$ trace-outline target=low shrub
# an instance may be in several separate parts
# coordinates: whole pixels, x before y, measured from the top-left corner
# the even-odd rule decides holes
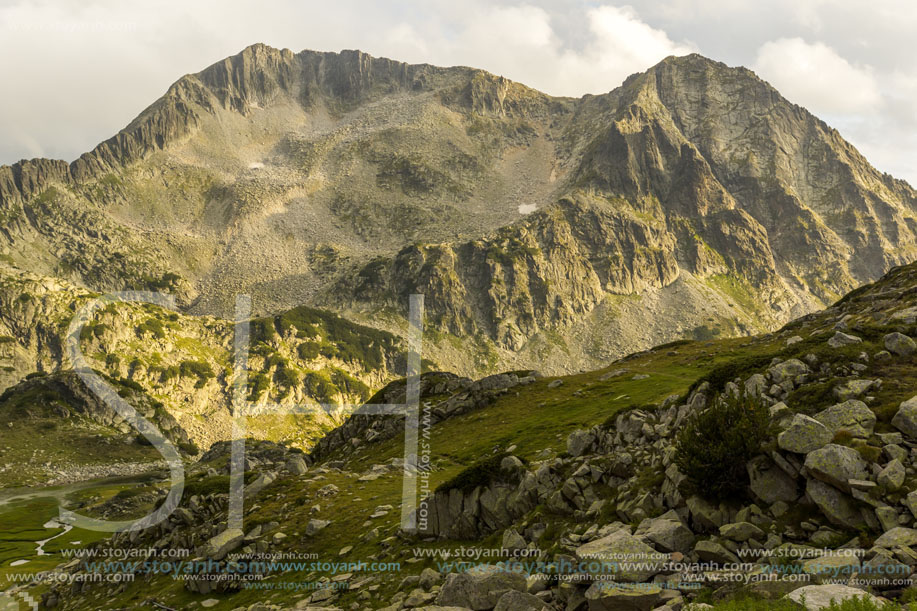
[[[136,334],[140,337],[147,333],[151,334],[154,338],[161,339],[165,338],[166,336],[165,330],[162,322],[154,318],[150,318],[145,321],[136,327]]]
[[[510,454],[502,452],[478,462],[464,469],[451,479],[439,485],[436,489],[437,493],[445,492],[455,489],[467,493],[479,486],[486,486],[494,482],[508,479],[510,475],[501,468],[501,462]]]
[[[758,452],[769,434],[769,417],[767,407],[751,395],[742,394],[738,397],[721,395],[714,400],[710,407],[692,416],[676,437],[674,460],[693,492],[710,499],[719,500],[742,495],[748,483],[746,464]]]

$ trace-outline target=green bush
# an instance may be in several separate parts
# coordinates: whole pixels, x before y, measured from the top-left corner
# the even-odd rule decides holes
[[[248,401],[257,401],[270,386],[270,382],[266,375],[260,372],[252,375],[249,380],[249,394]]]
[[[449,480],[441,484],[436,488],[436,492],[441,493],[456,489],[465,493],[470,492],[479,486],[486,486],[494,482],[509,479],[510,474],[505,472],[501,467],[501,461],[510,454],[502,452],[478,462],[468,467]]]
[[[197,445],[192,442],[179,442],[177,445],[180,450],[185,453],[191,455],[196,455],[200,453],[200,450]]]
[[[185,360],[180,363],[180,372],[183,377],[187,377],[196,376],[198,379],[195,385],[196,388],[203,388],[207,381],[215,377],[213,370],[210,364],[204,361]]]
[[[877,447],[864,444],[857,445],[856,450],[865,461],[872,463],[877,463],[882,453],[882,449]]]
[[[320,344],[317,342],[311,341],[307,341],[297,345],[297,352],[300,359],[305,360],[312,360],[318,357],[320,353]]]
[[[154,318],[150,318],[145,321],[136,327],[136,334],[141,337],[146,333],[150,333],[154,338],[161,339],[165,338],[166,334],[162,322]]]
[[[127,378],[122,377],[118,381],[122,386],[127,388],[136,392],[144,392],[144,387],[136,381]]]
[[[744,394],[737,398],[721,395],[715,399],[710,407],[694,415],[677,435],[674,459],[693,491],[707,498],[718,500],[741,495],[748,483],[746,464],[759,451],[769,432],[769,419],[767,407],[755,398]]]
[[[770,365],[774,355],[770,354],[763,354],[737,358],[715,367],[708,373],[696,381],[691,387],[689,392],[694,390],[704,382],[708,382],[714,392],[721,392],[727,383],[732,381],[738,377],[743,377],[747,374],[765,369]]]

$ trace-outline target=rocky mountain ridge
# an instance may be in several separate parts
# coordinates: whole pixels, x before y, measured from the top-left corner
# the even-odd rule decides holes
[[[276,313],[304,303],[320,305],[390,331],[402,324],[409,292],[426,292],[433,359],[463,374],[484,374],[508,366],[564,371],[593,367],[622,354],[678,338],[764,331],[831,302],[847,291],[917,256],[917,195],[908,184],[878,172],[839,134],[751,73],[694,55],[667,59],[605,95],[557,99],[480,70],[405,64],[360,53],[293,52],[256,45],[197,74],[185,76],[119,134],[72,163],[38,159],[0,168],[3,256],[10,264],[92,288],[161,287],[176,294],[189,311],[227,316],[236,293],[252,293],[258,313]]]
[[[251,433],[258,436],[307,447],[326,430],[333,428],[352,406],[368,399],[372,391],[404,372],[406,355],[401,339],[385,332],[356,325],[327,312],[302,306],[275,316],[251,320],[247,398],[252,404],[309,405],[316,407],[310,414],[290,415],[261,414],[249,422]],[[185,433],[202,449],[230,436],[232,417],[233,353],[234,323],[213,317],[184,315],[152,304],[112,302],[103,307],[82,327],[81,350],[91,366],[116,381],[138,387],[162,404],[167,416],[176,419]],[[29,274],[15,274],[0,265],[0,389],[13,391],[22,378],[70,370],[74,366],[65,350],[69,326],[79,311],[99,296],[60,280]]]

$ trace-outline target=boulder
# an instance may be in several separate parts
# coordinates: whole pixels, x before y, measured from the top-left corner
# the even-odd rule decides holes
[[[917,490],[909,492],[904,501],[905,506],[909,509],[912,515],[917,519]]]
[[[419,574],[418,585],[426,591],[430,591],[435,586],[439,584],[442,579],[442,575],[434,569],[427,567]]]
[[[241,546],[245,537],[244,533],[241,529],[235,528],[230,528],[220,533],[208,540],[202,551],[202,555],[213,560],[221,560]]]
[[[805,560],[802,564],[803,572],[811,576],[818,582],[831,580],[836,581],[852,578],[860,567],[860,560],[855,553],[846,553],[842,551],[821,555]],[[848,550],[848,552],[854,552],[857,550]]]
[[[578,457],[586,453],[592,446],[595,442],[595,437],[591,431],[585,430],[575,430],[567,437],[567,452],[573,457]]]
[[[796,414],[786,429],[778,435],[778,446],[785,451],[804,454],[822,447],[830,442],[833,436],[829,429],[823,423],[803,414]]]
[[[286,467],[289,472],[295,475],[302,475],[308,472],[308,467],[306,461],[301,457],[293,457],[287,462]]]
[[[524,575],[518,572],[507,570],[498,565],[485,565],[460,573],[450,573],[446,578],[435,601],[438,606],[446,606],[465,607],[474,611],[483,611],[493,609],[499,601],[507,592],[512,590],[524,592],[526,588],[526,580]]]
[[[657,607],[663,589],[656,584],[644,583],[633,584],[619,583],[612,581],[597,581],[590,586],[585,595],[589,611],[649,611]]]
[[[814,418],[826,426],[831,433],[832,437],[840,430],[846,430],[855,437],[867,439],[872,433],[876,423],[876,417],[866,404],[858,400],[847,400],[842,403],[835,404],[816,414]],[[862,379],[855,382],[864,382]]]
[[[805,466],[810,475],[839,489],[850,492],[849,479],[864,480],[868,478],[867,464],[856,450],[836,444],[829,444],[806,455]]]
[[[884,336],[884,347],[890,352],[899,356],[908,356],[917,351],[917,343],[911,338],[899,332],[894,332]]]
[[[693,526],[695,531],[704,532],[716,532],[720,526],[730,521],[724,514],[723,508],[712,503],[701,497],[695,495],[688,498],[686,504],[690,514]]]
[[[839,605],[848,599],[861,598],[877,604],[881,602],[880,599],[862,590],[848,586],[836,584],[827,584],[825,585],[813,585],[805,586],[791,592],[787,595],[788,599],[798,604],[804,604],[806,611],[817,611],[831,607],[832,601]]]
[[[527,593],[514,590],[510,590],[501,596],[493,610],[496,611],[550,611],[552,608],[536,596]]]
[[[847,401],[861,396],[878,384],[876,380],[854,379],[846,382],[833,388],[833,393],[837,400],[842,401]]]
[[[917,439],[917,395],[899,404],[899,409],[891,421],[892,425],[894,426],[906,436],[912,439]]]
[[[798,376],[807,373],[809,370],[807,365],[798,359],[788,359],[769,368],[768,373],[773,383],[780,384],[785,381],[792,381]]]
[[[868,583],[872,583],[876,588],[881,590],[892,589],[900,586],[891,581],[906,578],[912,573],[910,567],[896,559],[892,550],[878,550],[874,556],[862,564],[862,569],[859,577]],[[897,550],[905,554],[910,562],[913,558],[913,550]]]
[[[794,502],[799,496],[796,481],[788,475],[766,456],[759,456],[754,458],[747,463],[747,470],[750,482],[750,489],[757,499],[769,505],[777,501]]]
[[[663,556],[628,532],[628,528],[623,528],[611,534],[581,546],[575,550],[576,559],[596,565],[595,570],[590,570],[590,574],[597,579],[612,572],[618,581],[633,582],[645,582],[660,570],[652,565]],[[608,566],[597,566],[602,564],[608,564]]]
[[[514,529],[507,529],[504,533],[502,539],[502,548],[508,550],[516,551],[525,549],[527,544],[524,538]]]
[[[905,468],[901,462],[897,459],[893,459],[882,469],[877,478],[878,483],[886,488],[886,490],[893,492],[901,488],[905,480],[906,473]]]
[[[806,493],[828,520],[837,525],[855,529],[865,526],[865,521],[861,512],[853,499],[831,486],[821,481],[814,479],[808,479],[806,487]]]
[[[874,512],[883,532],[891,530],[898,527],[898,513],[895,508],[886,505],[882,505],[875,508]]]
[[[738,522],[722,525],[719,530],[721,536],[734,541],[743,542],[753,538],[759,540],[763,540],[766,535],[760,528],[749,522]]]
[[[694,550],[697,555],[702,561],[720,564],[739,563],[738,557],[718,542],[713,539],[698,541]]]
[[[860,337],[847,334],[840,331],[837,331],[833,337],[829,339],[827,343],[834,348],[860,343],[863,341]]]
[[[766,377],[759,373],[758,374],[754,374],[747,379],[744,385],[746,395],[748,395],[757,397],[762,395],[762,394],[767,387]]]
[[[910,547],[917,544],[917,530],[903,527],[897,527],[889,530],[876,539],[874,543],[875,547],[885,548],[890,549],[898,547]]]
[[[640,525],[635,534],[654,545],[658,550],[666,552],[680,552],[686,555],[692,548],[695,541],[695,534],[685,526],[674,512],[670,512],[657,518],[647,518]]]
[[[313,536],[321,530],[328,526],[331,522],[327,520],[311,519],[307,524],[305,531],[305,536]]]

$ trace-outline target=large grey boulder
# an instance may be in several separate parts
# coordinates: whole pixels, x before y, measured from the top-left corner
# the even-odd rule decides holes
[[[745,381],[744,388],[747,395],[758,397],[761,396],[764,391],[767,387],[767,382],[765,376],[759,373],[757,373],[752,375]]]
[[[917,439],[917,395],[899,404],[899,409],[891,421],[892,425],[894,426],[906,436],[912,439]]]
[[[609,573],[614,573],[617,581],[634,582],[644,582],[660,571],[655,565],[662,563],[656,562],[662,555],[636,537],[630,534],[625,527],[611,534],[578,547],[575,551],[576,558],[580,561],[598,565],[610,563],[609,567],[596,566],[596,570],[590,570],[590,574],[595,578],[600,579]]]
[[[863,395],[872,388],[878,384],[877,380],[854,379],[848,381],[833,388],[833,393],[837,400],[842,401],[846,401],[857,398]]]
[[[306,536],[313,536],[323,529],[328,526],[331,522],[327,520],[314,519],[310,519],[306,526],[305,533]]]
[[[626,584],[622,584],[611,581],[597,581],[590,586],[585,595],[589,611],[649,611],[657,607],[662,591],[660,586],[653,584],[636,584],[640,587],[630,587]]]
[[[579,429],[572,432],[567,439],[567,452],[573,457],[578,457],[587,452],[595,442],[595,437],[591,431]]]
[[[876,423],[876,417],[866,404],[858,400],[848,400],[829,407],[815,415],[814,418],[826,426],[833,435],[842,429],[850,432],[854,437],[867,438],[872,434]]]
[[[798,376],[807,373],[809,370],[807,365],[798,359],[788,359],[769,368],[768,373],[773,383],[778,384],[788,380],[792,381]]]
[[[503,595],[512,590],[522,592],[526,591],[526,580],[524,575],[518,572],[507,570],[498,565],[487,565],[479,567],[475,567],[467,572],[451,573],[447,576],[435,601],[438,606],[450,606],[465,607],[475,611],[484,611],[492,609],[496,606]]]
[[[874,547],[887,548],[889,549],[897,547],[910,547],[917,544],[917,530],[903,527],[897,527],[889,530],[876,539],[874,543]]]
[[[853,552],[857,550],[846,550],[817,556],[803,561],[802,568],[804,573],[810,575],[817,582],[844,579],[849,579],[859,572],[860,566],[860,559],[856,554],[847,552]]]
[[[766,456],[758,456],[748,462],[747,467],[750,483],[750,488],[755,497],[768,505],[778,501],[791,502],[795,501],[799,495],[796,481],[788,475]]]
[[[906,474],[905,466],[897,459],[893,459],[882,469],[877,478],[878,483],[886,488],[886,490],[893,492],[901,488],[905,480]]]
[[[739,562],[738,557],[717,541],[710,539],[698,541],[695,547],[694,551],[702,561],[723,564],[735,563]]]
[[[695,531],[704,532],[716,532],[720,526],[728,522],[729,518],[725,514],[723,507],[714,504],[699,496],[695,495],[687,499],[686,504],[690,514],[693,526]]]
[[[308,470],[308,466],[303,457],[292,457],[287,462],[286,467],[289,472],[295,475],[304,475]]]
[[[833,337],[829,339],[827,343],[834,348],[860,343],[862,342],[862,338],[844,333],[838,330]]]
[[[655,518],[647,518],[639,526],[635,535],[653,544],[656,549],[666,552],[679,552],[686,554],[692,550],[695,540],[695,534],[683,524],[678,516],[673,510],[662,516]]]
[[[803,454],[813,451],[829,443],[833,436],[829,429],[823,423],[803,414],[796,414],[786,429],[778,435],[778,446],[785,451]]]
[[[821,481],[814,479],[808,479],[806,487],[806,493],[819,509],[832,523],[852,529],[856,529],[865,525],[865,521],[854,499],[850,497],[833,487]]]
[[[807,454],[804,464],[810,475],[839,489],[850,492],[849,479],[864,480],[868,478],[867,464],[856,450],[848,447],[835,444],[830,444]]]
[[[202,550],[202,555],[207,558],[214,560],[221,560],[241,546],[245,536],[243,530],[236,528],[230,528],[218,534],[207,541]]]
[[[862,590],[848,586],[835,584],[805,586],[791,592],[787,595],[788,599],[799,604],[804,604],[806,611],[819,611],[830,607],[833,602],[839,605],[848,599],[857,598],[862,598],[874,603],[881,603],[880,599]]]
[[[917,342],[908,336],[898,332],[894,332],[884,336],[884,345],[887,351],[900,356],[908,356],[917,351]]]

